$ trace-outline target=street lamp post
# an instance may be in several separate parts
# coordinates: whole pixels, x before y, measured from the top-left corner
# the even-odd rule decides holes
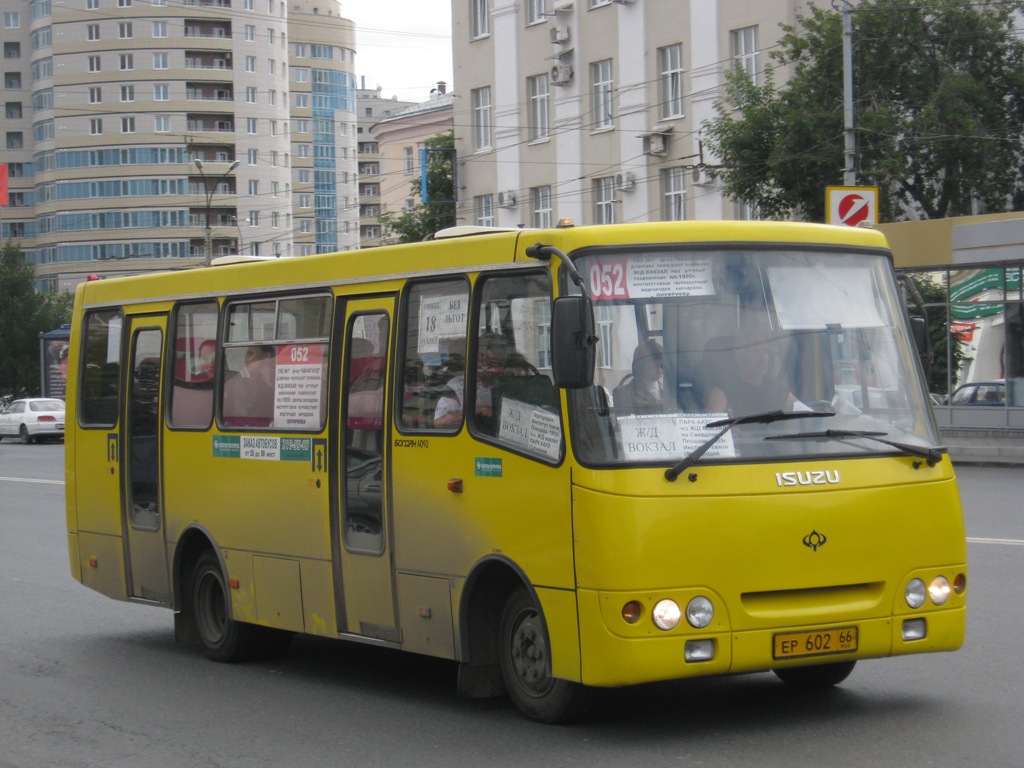
[[[233,162],[227,170],[218,177],[206,177],[202,160],[197,158],[194,163],[198,170],[203,181],[205,196],[205,230],[204,234],[205,252],[205,265],[210,266],[213,259],[212,233],[210,221],[213,194],[216,190],[216,185],[232,173],[239,166],[239,161]],[[207,181],[211,178],[216,178],[212,188]]]

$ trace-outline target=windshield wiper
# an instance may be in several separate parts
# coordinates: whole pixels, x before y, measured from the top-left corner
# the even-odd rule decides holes
[[[674,482],[682,472],[699,461],[702,457],[718,440],[735,426],[752,423],[767,424],[786,420],[817,417],[827,417],[836,416],[835,412],[829,411],[793,411],[789,412],[779,411],[772,411],[763,413],[731,418],[707,423],[704,428],[721,428],[717,433],[688,455],[680,462],[665,472],[666,479]]]
[[[856,438],[867,439],[893,447],[906,454],[924,459],[930,468],[942,459],[942,453],[936,449],[918,446],[886,439],[887,432],[873,431],[841,430],[827,430],[818,432],[766,436],[765,440],[820,439],[831,439],[838,440]]]

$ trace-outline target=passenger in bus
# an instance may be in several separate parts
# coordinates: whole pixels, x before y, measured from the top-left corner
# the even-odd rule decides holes
[[[634,351],[632,363],[632,373],[626,377],[612,393],[613,406],[620,412],[641,413],[658,412],[664,410],[664,355],[661,345],[653,341],[644,341],[638,345]]]
[[[269,426],[273,418],[276,368],[274,346],[254,346],[247,347],[245,355],[245,366],[242,372],[227,381],[225,385],[223,410],[226,424],[234,426]]]
[[[735,417],[803,407],[774,370],[774,354],[771,341],[763,326],[751,321],[744,326],[732,347],[731,354],[719,361],[714,373],[713,385],[707,396],[707,411],[711,413],[730,413]]]
[[[477,370],[475,416],[486,431],[493,431],[493,423],[492,390],[495,380],[502,372],[509,354],[509,343],[501,334],[486,333],[481,336],[477,354]],[[433,427],[445,427],[459,424],[462,420],[465,383],[465,374],[458,374],[447,382],[445,393],[439,399],[435,409]]]

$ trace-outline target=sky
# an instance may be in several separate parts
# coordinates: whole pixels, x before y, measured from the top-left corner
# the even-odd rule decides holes
[[[341,15],[356,24],[356,79],[359,87],[373,88],[381,85],[383,98],[397,96],[399,100],[419,102],[428,100],[438,80],[446,81],[449,91],[453,86],[451,47],[451,0],[341,0]]]

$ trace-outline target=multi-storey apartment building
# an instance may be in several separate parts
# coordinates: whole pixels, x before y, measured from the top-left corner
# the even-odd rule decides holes
[[[413,105],[417,102],[399,101],[396,96],[389,99],[382,98],[383,88],[379,86],[369,90],[362,81],[358,94],[357,106],[358,114],[357,126],[358,138],[358,175],[360,216],[359,223],[361,249],[382,245],[382,230],[379,216],[385,212],[380,196],[382,179],[380,147],[375,137],[371,135],[371,130],[377,122]]]
[[[35,261],[40,279],[67,288],[89,273],[115,274],[202,264],[211,257],[236,253],[293,256],[358,246],[355,149],[354,29],[334,0],[184,0],[31,0],[27,3],[3,0],[4,92],[4,161],[9,165],[12,206],[2,212],[0,236],[14,238]]]
[[[547,226],[566,216],[581,224],[654,220],[744,218],[751,212],[721,196],[707,168],[716,162],[702,146],[701,125],[714,115],[727,67],[741,66],[757,79],[762,76],[768,53],[781,34],[779,23],[795,23],[797,14],[808,6],[801,0],[504,0],[452,0],[453,59],[461,98],[456,102],[454,118],[460,182],[459,223]]]
[[[427,101],[409,106],[382,119],[372,126],[371,133],[379,154],[379,174],[376,187],[371,190],[378,197],[380,214],[398,214],[410,210],[423,201],[417,186],[421,181],[422,165],[421,151],[428,139],[452,132],[455,94],[448,93],[445,82],[439,82]],[[361,179],[361,188],[366,190],[365,180]]]

